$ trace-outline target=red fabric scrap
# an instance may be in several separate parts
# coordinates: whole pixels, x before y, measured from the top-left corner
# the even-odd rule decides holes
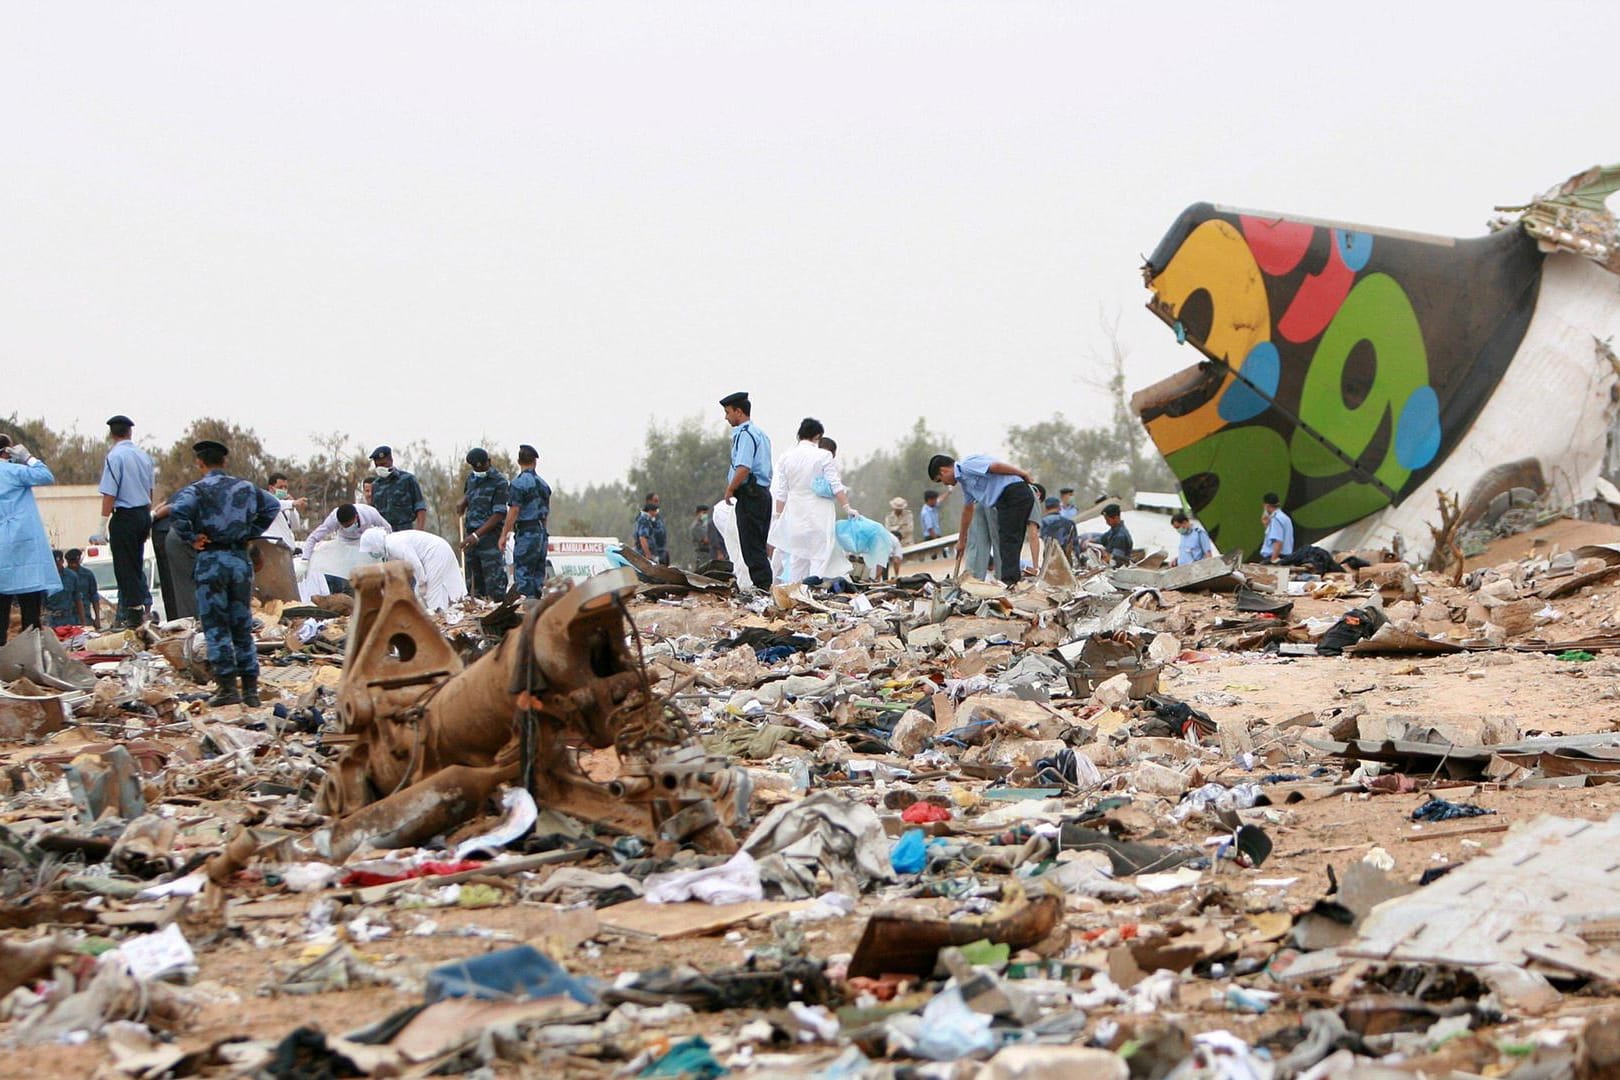
[[[426,862],[402,874],[390,875],[358,870],[349,872],[340,881],[341,886],[352,886],[365,887],[418,878],[449,875],[482,868],[483,864],[476,861],[464,860],[455,862]]]
[[[950,810],[925,801],[918,801],[905,808],[901,815],[904,822],[919,824],[924,824],[951,820],[952,815]]]

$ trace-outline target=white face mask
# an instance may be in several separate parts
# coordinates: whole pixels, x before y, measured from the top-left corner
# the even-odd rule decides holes
[[[477,479],[481,479],[487,476],[487,471],[472,471],[471,474],[472,478]]]
[[[349,541],[358,541],[363,532],[363,528],[358,522],[351,526],[340,526],[338,530],[338,535],[343,539]]]
[[[384,466],[379,466],[374,469],[375,476],[379,478],[387,478],[393,471],[392,467]]]

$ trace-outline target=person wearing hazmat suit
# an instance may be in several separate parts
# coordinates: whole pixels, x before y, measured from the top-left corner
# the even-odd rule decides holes
[[[54,484],[52,471],[23,446],[13,444],[3,435],[4,444],[0,448],[0,645],[7,641],[14,597],[20,604],[23,629],[41,626],[45,596],[61,591],[62,584],[32,488]]]
[[[452,546],[439,536],[424,531],[412,530],[389,533],[380,528],[369,528],[363,534],[359,544],[363,555],[374,561],[402,561],[408,565],[414,578],[417,595],[430,611],[444,610],[467,595],[466,584]]]
[[[837,542],[835,502],[853,519],[861,516],[849,503],[847,491],[840,478],[832,454],[818,445],[825,428],[818,420],[806,417],[798,428],[798,445],[783,455],[776,468],[772,483],[775,513],[767,539],[779,558],[778,580],[793,585],[813,576],[825,579],[847,576],[851,566]],[[816,488],[819,479],[832,494],[831,500],[818,495]]]

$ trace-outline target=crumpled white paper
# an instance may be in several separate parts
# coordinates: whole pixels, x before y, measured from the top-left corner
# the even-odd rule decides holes
[[[651,903],[670,903],[694,900],[712,904],[726,904],[763,900],[764,894],[758,868],[753,857],[745,851],[740,851],[724,864],[703,869],[650,875],[644,881],[646,900]]]

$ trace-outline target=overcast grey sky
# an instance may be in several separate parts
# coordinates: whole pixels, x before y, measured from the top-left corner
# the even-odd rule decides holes
[[[1588,165],[1620,159],[1620,92],[1613,78],[1620,5],[1543,3],[1255,4],[835,3],[77,4],[53,2],[0,7],[0,100],[8,146],[0,161],[0,355],[7,392],[0,409],[100,433],[107,414],[129,412],[143,437],[167,443],[200,414],[253,426],[275,453],[304,454],[310,432],[345,431],[361,443],[536,443],[547,475],[570,485],[622,476],[650,419],[721,418],[715,399],[737,388],[753,393],[756,419],[783,444],[802,415],[818,415],[853,458],[887,445],[920,414],[966,452],[1001,449],[1005,428],[1061,411],[1081,420],[1101,415],[1087,364],[1107,349],[1098,310],[1118,312],[1134,390],[1194,361],[1144,309],[1139,264],[1183,206],[1199,199],[1454,235],[1480,234],[1494,204],[1521,201]]]

